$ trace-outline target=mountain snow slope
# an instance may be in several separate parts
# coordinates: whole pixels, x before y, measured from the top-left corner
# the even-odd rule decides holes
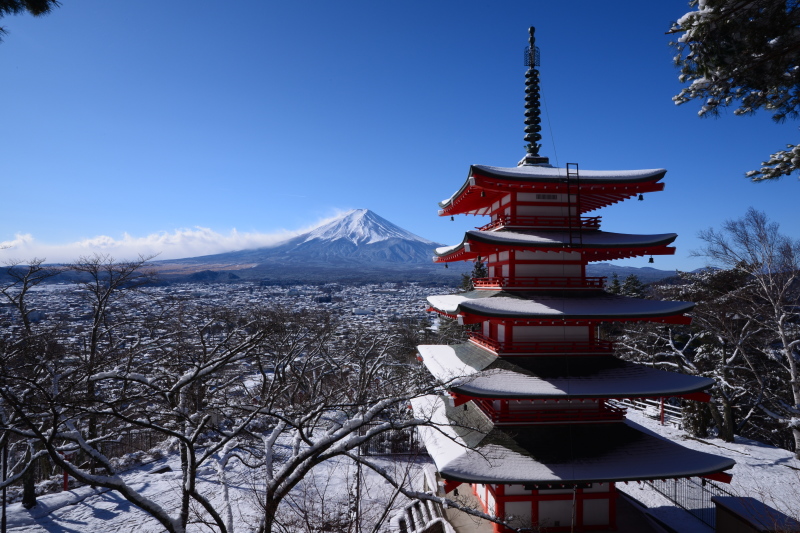
[[[225,253],[175,261],[170,263],[212,264],[216,266],[227,264],[271,265],[294,266],[301,268],[308,265],[351,266],[362,264],[371,266],[380,265],[417,264],[433,267],[433,249],[442,245],[420,237],[401,228],[367,209],[357,209],[344,213],[341,217],[305,233],[271,247]]]
[[[339,218],[325,225],[318,227],[294,240],[304,237],[303,242],[309,242],[314,240],[327,241],[331,242],[344,239],[356,245],[371,244],[395,238],[415,242],[419,242],[427,245],[438,246],[438,244],[411,233],[390,222],[367,209],[355,209],[346,213]]]

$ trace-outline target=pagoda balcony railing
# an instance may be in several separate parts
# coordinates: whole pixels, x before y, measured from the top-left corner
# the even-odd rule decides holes
[[[517,226],[521,227],[544,228],[598,229],[600,226],[601,217],[580,217],[558,216],[518,216],[500,215],[494,220],[487,224],[476,229],[486,231],[503,227]]]
[[[507,355],[552,354],[572,353],[605,355],[614,352],[614,342],[602,340],[584,341],[523,341],[505,342],[496,340],[477,332],[467,332],[470,342],[499,354]]]
[[[560,408],[544,409],[537,407],[524,408],[519,406],[505,411],[497,411],[491,399],[472,399],[475,404],[489,417],[494,424],[501,425],[510,425],[540,423],[587,422],[622,420],[625,416],[627,409],[607,404],[592,409],[580,408]]]
[[[535,277],[498,277],[476,278],[472,278],[473,286],[478,289],[494,289],[498,288],[523,289],[552,288],[584,288],[601,289],[604,287],[606,277],[559,277],[551,276],[549,277],[537,276]]]

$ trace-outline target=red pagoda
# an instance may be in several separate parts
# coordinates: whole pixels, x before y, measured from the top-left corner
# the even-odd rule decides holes
[[[696,476],[728,481],[733,460],[691,450],[658,436],[627,419],[616,399],[678,397],[708,402],[712,379],[666,372],[615,358],[613,343],[600,337],[599,325],[617,322],[689,323],[690,302],[644,300],[605,293],[603,278],[585,276],[590,261],[670,254],[676,234],[636,235],[601,231],[600,217],[583,215],[616,202],[663,189],[664,169],[621,171],[579,171],[577,164],[555,169],[539,153],[538,56],[532,27],[526,57],[526,157],[514,168],[472,165],[467,180],[453,196],[440,204],[442,217],[466,214],[490,216],[489,223],[475,231],[468,231],[459,245],[436,249],[435,262],[485,261],[489,276],[473,280],[474,291],[428,298],[430,310],[473,327],[467,343],[452,345],[424,345],[417,348],[426,367],[449,391],[448,397],[429,397],[414,403],[415,411],[431,416],[436,426],[420,432],[447,491],[470,490],[479,498],[484,511],[517,527],[541,527],[549,531],[586,531],[616,528],[615,483]],[[496,533],[506,529],[495,524]]]

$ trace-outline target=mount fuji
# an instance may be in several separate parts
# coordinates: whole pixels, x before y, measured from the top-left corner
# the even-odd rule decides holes
[[[330,264],[368,261],[382,263],[418,263],[431,264],[433,255],[433,249],[441,245],[420,237],[401,228],[367,209],[356,209],[348,212],[331,222],[270,248],[256,250],[252,253],[264,254],[264,259],[293,259]]]
[[[273,246],[163,262],[159,269],[164,276],[195,274],[226,271],[226,277],[251,278],[297,279],[302,280],[376,278],[387,275],[390,279],[434,276],[452,278],[455,272],[442,272],[443,268],[432,263],[433,249],[442,245],[416,235],[390,222],[367,209],[357,209],[346,212],[335,220]]]

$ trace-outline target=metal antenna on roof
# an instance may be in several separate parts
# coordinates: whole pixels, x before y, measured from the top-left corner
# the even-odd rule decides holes
[[[542,139],[541,133],[539,73],[536,67],[540,66],[540,51],[535,45],[535,27],[529,27],[529,45],[525,49],[525,66],[529,68],[526,72],[525,121],[525,135],[524,139],[527,143],[526,148],[527,155],[519,162],[518,166],[526,165],[547,164],[549,159],[539,155],[540,144],[537,143]]]

